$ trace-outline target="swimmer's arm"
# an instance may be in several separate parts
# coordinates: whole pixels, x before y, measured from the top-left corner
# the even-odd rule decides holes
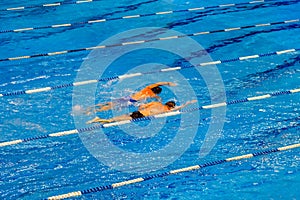
[[[185,107],[190,104],[195,103],[198,101],[196,100],[191,100],[193,101],[189,101],[184,104],[180,106],[174,107],[176,108],[171,109],[171,111],[176,111],[181,109]]]
[[[166,85],[171,86],[176,86],[176,84],[171,82],[157,82],[157,83],[149,85],[149,86],[146,87],[150,88],[154,88],[154,87]]]
[[[141,111],[139,110],[143,110],[147,109],[152,106],[158,103],[154,101],[155,102],[152,102],[140,105],[138,110]]]
[[[149,103],[147,104],[143,104],[139,106],[138,110],[143,110],[149,107],[150,106]]]

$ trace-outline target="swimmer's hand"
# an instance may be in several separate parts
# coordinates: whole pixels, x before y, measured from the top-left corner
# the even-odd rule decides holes
[[[182,105],[182,107],[184,107],[190,104],[196,103],[198,101],[196,100],[192,100],[190,101],[189,101]]]
[[[190,104],[195,103],[198,101],[196,100],[193,100],[189,101],[182,105],[174,108],[170,110],[174,111],[179,110]]]
[[[168,86],[177,86],[177,84],[176,83],[168,82]]]
[[[185,104],[192,104],[197,102],[197,100],[192,100],[190,101],[189,101]]]

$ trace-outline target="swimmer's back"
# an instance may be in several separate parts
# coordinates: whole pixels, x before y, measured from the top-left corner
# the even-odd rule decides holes
[[[170,110],[167,106],[159,102],[150,102],[152,103],[145,104],[139,107],[139,109],[140,113],[141,113],[145,116],[150,116],[162,113],[167,112]]]
[[[131,96],[132,99],[135,100],[139,101],[140,100],[144,100],[148,98],[155,98],[157,95],[152,91],[150,87],[147,87],[145,88],[140,91],[136,93]]]

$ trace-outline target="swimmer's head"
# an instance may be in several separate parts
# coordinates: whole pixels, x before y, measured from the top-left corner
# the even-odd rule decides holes
[[[169,107],[170,109],[174,108],[176,104],[175,103],[174,101],[168,101],[165,105]]]
[[[160,94],[162,90],[162,88],[158,86],[157,87],[153,87],[151,90],[156,94]]]

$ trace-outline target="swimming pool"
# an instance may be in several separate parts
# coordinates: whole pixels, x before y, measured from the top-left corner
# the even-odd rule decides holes
[[[0,6],[2,16],[0,60],[1,132],[1,171],[0,193],[1,199],[42,199],[81,190],[80,199],[233,199],[298,199],[300,179],[299,172],[299,148],[281,152],[269,152],[265,155],[229,162],[214,162],[233,157],[259,152],[299,143],[299,59],[299,1],[256,1],[234,0],[202,2],[191,2],[179,0],[138,1],[68,1],[54,2],[1,1]],[[197,97],[198,103],[185,108],[183,113],[175,115],[109,127],[91,127],[84,122],[95,116],[77,115],[73,109],[128,95],[148,84],[159,81],[171,81],[177,83],[177,87],[164,87],[161,96],[164,102],[173,98],[180,104]],[[104,134],[112,144],[128,153],[136,153],[138,159],[117,155],[104,141]],[[218,124],[213,129],[207,154],[198,156],[212,124]],[[175,148],[154,158],[148,154],[162,149],[175,141]],[[112,112],[98,113],[102,117],[109,117],[134,110],[130,107]],[[196,165],[202,168],[180,173],[169,173],[170,171]],[[141,178],[134,183],[113,188],[115,183]],[[197,61],[201,66],[191,66]],[[80,86],[81,81],[89,81]],[[212,166],[205,167],[206,162]]]

